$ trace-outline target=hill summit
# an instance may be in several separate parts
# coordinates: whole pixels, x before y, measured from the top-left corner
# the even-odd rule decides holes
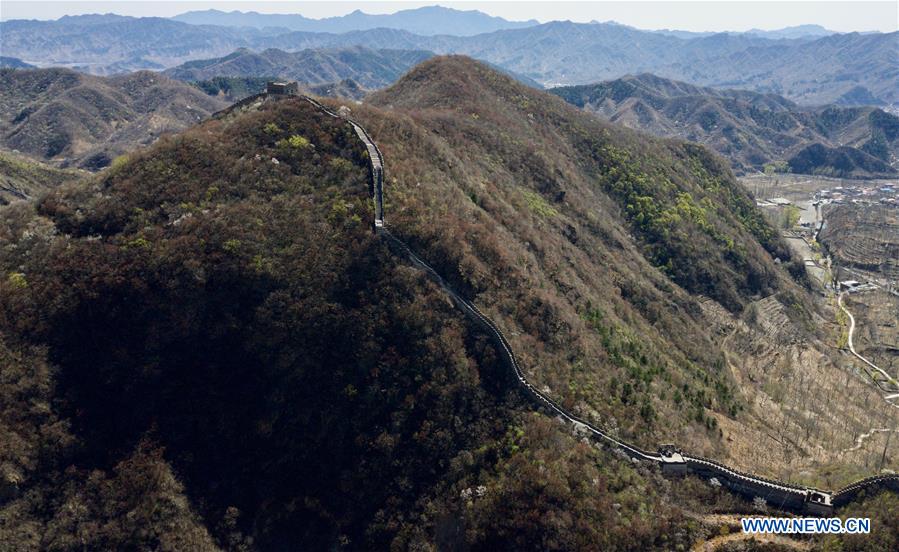
[[[661,439],[677,442],[751,470],[768,470],[788,479],[801,468],[819,474],[823,464],[848,461],[835,452],[833,438],[851,448],[854,442],[835,422],[816,427],[817,437],[800,428],[868,408],[856,397],[835,393],[832,382],[843,380],[840,361],[829,344],[830,326],[805,288],[804,267],[791,254],[721,158],[699,145],[652,137],[590,117],[553,95],[527,87],[466,57],[450,56],[426,60],[389,88],[376,93],[354,111],[376,139],[388,161],[388,224],[460,290],[466,290],[505,332],[532,381],[578,413],[595,412],[601,428],[610,424],[648,446]],[[766,428],[772,417],[781,420],[795,440],[829,451],[821,455],[792,454],[776,461],[756,444],[778,445]],[[818,369],[829,375],[813,382],[799,374]],[[856,392],[873,398],[870,389],[858,383]],[[815,410],[796,416],[801,401]],[[827,395],[827,404],[800,398]],[[783,366],[782,377],[769,367]]]

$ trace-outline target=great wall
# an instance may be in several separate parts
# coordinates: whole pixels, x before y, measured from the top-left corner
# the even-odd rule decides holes
[[[663,474],[673,476],[689,474],[714,481],[733,492],[749,499],[762,498],[767,505],[779,510],[819,516],[832,515],[835,508],[844,506],[869,493],[887,489],[899,493],[899,474],[885,474],[862,479],[835,491],[829,491],[778,481],[739,471],[714,460],[687,453],[670,444],[660,446],[657,452],[645,451],[610,434],[569,412],[527,380],[506,337],[491,319],[482,313],[478,307],[460,295],[427,263],[406,244],[388,230],[384,217],[383,203],[384,161],[382,153],[364,127],[350,117],[348,112],[335,112],[311,97],[283,88],[249,97],[214,115],[218,117],[233,110],[272,98],[292,97],[305,101],[332,117],[344,120],[351,125],[368,152],[371,183],[369,190],[374,204],[373,231],[386,241],[391,250],[417,267],[446,292],[459,310],[490,336],[508,368],[513,372],[523,392],[537,408],[551,413],[586,431],[600,442],[622,453],[635,462],[650,462],[659,466]]]

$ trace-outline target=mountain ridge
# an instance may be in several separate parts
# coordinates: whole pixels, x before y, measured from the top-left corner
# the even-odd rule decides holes
[[[165,133],[184,129],[225,106],[223,102],[210,97],[193,87],[159,74],[145,71],[114,77],[99,77],[64,69],[1,69],[0,77],[0,145],[63,166],[78,166],[95,170],[109,165],[115,157],[140,144],[146,145]]]
[[[555,88],[552,92],[576,106],[620,124],[656,135],[681,138],[705,144],[729,158],[735,169],[741,172],[761,171],[766,165],[787,163],[797,171],[842,176],[887,176],[895,174],[895,164],[899,156],[899,118],[880,109],[831,106],[814,108],[802,107],[776,94],[702,87],[649,74],[642,74],[591,85]],[[842,155],[834,153],[824,154],[820,148],[807,149],[815,144],[834,152],[839,148],[847,148]]]
[[[399,29],[426,36],[430,35],[451,34],[466,36],[510,28],[521,28],[538,24],[537,20],[511,21],[499,17],[491,16],[477,10],[460,10],[433,6],[402,10],[389,14],[367,14],[358,9],[348,14],[318,19],[310,19],[298,14],[263,14],[251,12],[209,10],[187,12],[171,17],[175,21],[197,24],[229,26],[250,26],[259,28],[280,27],[293,31],[330,32],[334,33],[381,28]]]

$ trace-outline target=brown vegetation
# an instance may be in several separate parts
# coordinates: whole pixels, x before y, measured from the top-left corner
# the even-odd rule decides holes
[[[1,389],[5,477],[0,528],[19,549],[77,549],[83,534],[89,548],[369,549],[467,546],[475,550],[684,549],[706,533],[683,514],[678,490],[716,508],[744,507],[729,495],[693,479],[675,485],[608,452],[522,402],[486,336],[465,321],[432,282],[394,256],[373,236],[366,153],[351,129],[299,99],[286,99],[207,123],[159,143],[82,182],[57,189],[36,203],[6,206],[0,221],[0,332],[7,346]],[[736,313],[762,296],[774,294],[790,307],[789,323],[810,315],[802,291],[771,255],[787,259],[785,249],[719,160],[699,148],[649,139],[587,119],[559,100],[527,89],[471,60],[451,58],[426,63],[368,105],[353,108],[384,152],[388,171],[387,222],[504,328],[530,376],[570,409],[649,447],[669,438],[703,453],[727,453],[716,419],[745,421],[742,401],[696,293],[705,293]]]

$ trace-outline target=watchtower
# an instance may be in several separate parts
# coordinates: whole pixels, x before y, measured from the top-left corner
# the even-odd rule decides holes
[[[661,467],[663,475],[674,475],[678,476],[687,474],[687,465],[680,450],[673,444],[664,444],[659,447],[659,454],[661,458]]]
[[[834,512],[834,507],[832,503],[832,499],[831,494],[812,489],[807,491],[805,499],[805,511],[811,514],[825,516],[830,515]]]
[[[266,87],[266,93],[274,95],[294,95],[298,94],[298,84],[294,81],[289,82],[285,81],[268,81]]]

